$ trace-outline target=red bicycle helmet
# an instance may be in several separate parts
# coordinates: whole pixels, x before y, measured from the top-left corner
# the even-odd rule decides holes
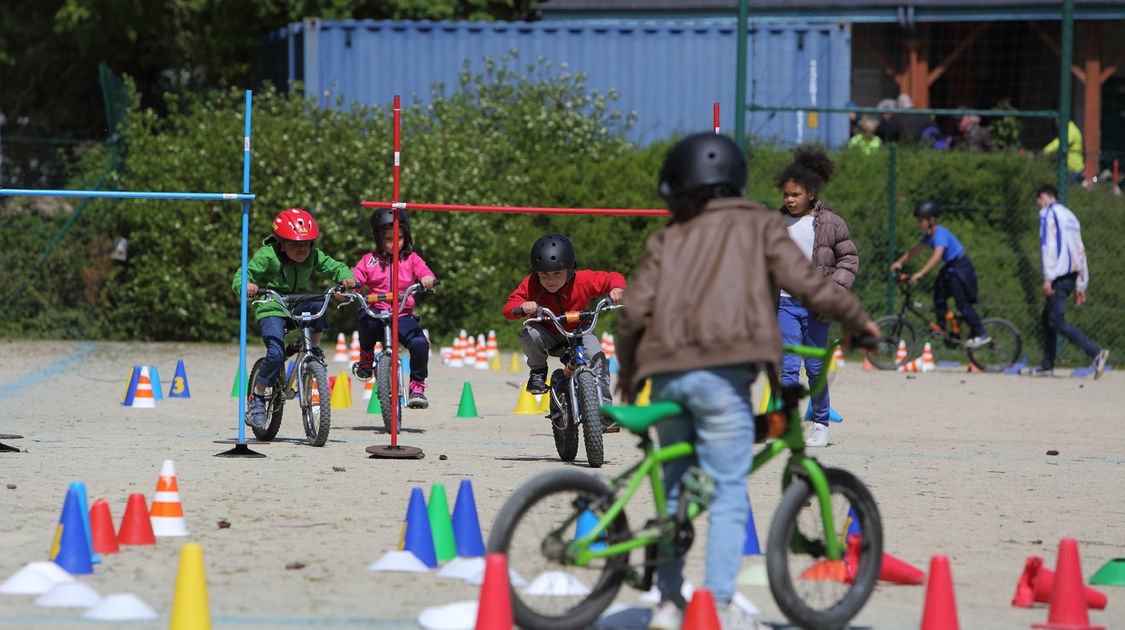
[[[306,211],[296,208],[291,208],[278,214],[274,222],[273,233],[278,239],[299,242],[315,240],[319,235],[319,229],[311,214]]]

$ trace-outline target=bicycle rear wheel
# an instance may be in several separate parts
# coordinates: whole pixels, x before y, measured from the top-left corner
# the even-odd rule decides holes
[[[914,328],[905,318],[897,315],[891,315],[878,318],[875,322],[880,331],[882,338],[877,349],[867,353],[870,360],[878,369],[889,370],[897,369],[904,361],[896,360],[900,340],[905,347],[907,360],[914,355],[917,342]]]
[[[596,477],[574,470],[555,470],[535,477],[516,490],[500,509],[492,528],[487,551],[505,553],[511,575],[510,587],[514,620],[518,626],[527,630],[573,630],[589,626],[613,601],[625,576],[629,553],[595,560],[586,566],[576,566],[566,556],[567,545],[590,529],[579,532],[579,519],[588,520],[587,512],[596,515],[613,501],[613,492]],[[630,536],[626,518],[623,512],[610,525],[606,532],[608,541],[627,540]]]
[[[1009,322],[1000,318],[984,318],[982,322],[985,334],[991,338],[991,342],[976,348],[968,349],[968,358],[977,367],[983,371],[990,372],[1000,372],[1014,364],[1019,358],[1022,347],[1022,338],[1017,328]]]
[[[828,482],[836,540],[847,540],[850,547],[844,561],[827,561],[824,526],[816,493],[806,478],[794,478],[784,494],[772,521],[768,537],[766,562],[770,588],[776,603],[789,620],[800,627],[819,630],[844,627],[864,606],[875,586],[881,567],[883,540],[881,521],[875,501],[869,490],[853,475],[841,469],[825,468],[824,472]]]
[[[263,441],[270,441],[275,438],[279,430],[283,414],[283,409],[285,401],[285,379],[280,369],[274,380],[273,386],[267,388],[265,399],[266,413],[270,423],[265,428],[259,428],[249,425],[256,439]],[[248,381],[248,387],[252,388],[257,381],[264,358],[259,358],[253,366]]]
[[[558,369],[551,375],[551,388],[546,395],[550,397],[549,405],[550,411],[550,418],[556,449],[561,460],[568,463],[575,459],[578,448],[578,427],[570,411],[569,395],[566,376],[562,369]]]
[[[592,468],[602,467],[604,460],[603,428],[599,413],[601,402],[600,394],[594,374],[588,371],[581,371],[576,374],[576,388],[581,410],[581,421],[588,464]]]
[[[331,420],[331,392],[325,364],[315,360],[308,360],[304,365],[294,369],[301,369],[302,389],[305,395],[300,401],[304,428],[308,442],[313,446],[319,447],[324,445],[328,438]],[[313,397],[314,385],[317,396]]]

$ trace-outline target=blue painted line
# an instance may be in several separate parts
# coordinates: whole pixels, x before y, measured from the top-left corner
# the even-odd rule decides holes
[[[72,354],[49,365],[16,381],[0,386],[0,398],[28,386],[33,385],[45,379],[73,366],[86,357],[97,345],[92,342],[84,342]]]

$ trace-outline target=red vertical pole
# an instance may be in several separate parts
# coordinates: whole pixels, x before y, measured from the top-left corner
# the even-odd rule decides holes
[[[398,419],[397,414],[399,393],[397,389],[399,364],[398,349],[398,326],[399,284],[399,220],[398,216],[400,151],[400,98],[397,94],[394,98],[393,114],[394,122],[393,140],[394,146],[393,181],[392,213],[393,221],[393,244],[391,268],[392,279],[391,286],[392,295],[391,304],[391,325],[392,329],[391,348],[385,349],[392,353],[391,376],[391,411],[392,419],[391,446],[397,446],[397,437]]]
[[[720,106],[718,102],[715,102],[713,106],[713,121],[714,133],[719,134],[720,132]]]

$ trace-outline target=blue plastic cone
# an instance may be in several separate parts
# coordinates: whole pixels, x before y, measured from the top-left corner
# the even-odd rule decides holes
[[[758,539],[753,515],[751,506],[748,510],[748,517],[746,527],[746,537],[742,554],[743,556],[762,555]]]
[[[591,511],[585,510],[579,517],[576,522],[575,529],[575,540],[579,539],[585,536],[597,525],[598,519]],[[589,545],[589,551],[605,550],[606,545],[603,541]],[[598,538],[604,540],[604,533]]]
[[[486,554],[470,479],[462,479],[452,515],[452,523],[457,554],[461,557],[482,557]]]
[[[84,531],[77,491],[73,487],[68,489],[66,498],[52,547],[50,559],[67,571],[72,574],[92,574],[91,549]]]
[[[159,380],[157,366],[150,366],[150,380],[154,397],[154,401],[159,401],[164,399],[162,393],[162,387]]]
[[[173,380],[169,390],[168,398],[190,398],[190,393],[183,360],[179,359],[177,365]]]
[[[845,537],[853,535],[862,535],[861,528],[856,514],[853,507],[849,507],[849,511],[847,517],[848,521],[848,525]]]
[[[429,568],[437,568],[436,552],[432,536],[427,507],[425,502],[422,488],[416,486],[412,491],[404,528],[402,539],[401,549],[412,553]]]
[[[82,514],[83,528],[87,543],[91,550],[91,561],[94,565],[102,562],[99,555],[93,551],[93,547],[86,488],[84,482],[72,482],[70,488],[75,490],[78,495],[80,508]]]
[[[141,370],[140,366],[133,366],[128,387],[121,404],[131,408],[139,380]]]
[[[829,422],[842,422],[844,418],[833,409],[829,406]],[[812,405],[810,404],[807,408],[803,420],[806,421],[812,421]]]

